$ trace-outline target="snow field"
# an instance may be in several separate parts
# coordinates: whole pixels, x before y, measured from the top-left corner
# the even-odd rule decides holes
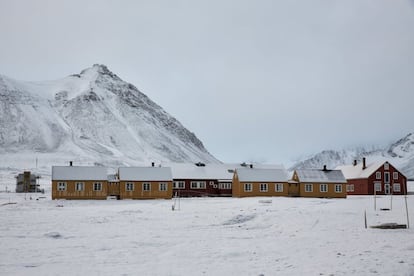
[[[343,199],[271,198],[188,198],[180,200],[180,211],[171,211],[173,200],[52,201],[49,194],[42,198],[32,195],[33,200],[24,200],[24,194],[0,193],[0,275],[262,275],[414,275],[414,249],[413,230],[383,230],[364,228],[364,210],[367,211],[368,226],[388,222],[406,223],[404,197],[393,196],[392,211],[378,211],[390,207],[390,197],[377,197],[377,211],[373,210],[373,197],[353,196]],[[414,206],[414,196],[410,195],[407,200],[411,211]],[[414,223],[414,217],[410,213],[410,220]]]

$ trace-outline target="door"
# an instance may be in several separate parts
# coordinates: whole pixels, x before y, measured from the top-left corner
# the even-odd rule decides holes
[[[390,190],[392,189],[390,187],[392,186],[389,184],[385,184],[384,186],[385,194],[389,194],[392,192]]]

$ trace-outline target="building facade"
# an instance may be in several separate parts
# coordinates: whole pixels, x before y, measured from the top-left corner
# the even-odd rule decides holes
[[[289,196],[289,190],[288,175],[285,169],[271,169],[249,168],[240,168],[235,170],[233,177],[233,188],[232,193],[233,197],[243,197],[266,196]]]
[[[52,166],[52,199],[107,199],[107,169],[103,167],[81,166]]]
[[[172,186],[172,177],[171,168],[167,167],[120,167],[118,173],[119,177],[120,199],[168,199],[172,198],[173,187]]]
[[[352,165],[338,166],[337,169],[341,170],[348,182],[346,190],[349,195],[375,195],[373,194],[384,195],[392,194],[397,195],[402,195],[407,193],[407,178],[391,164],[387,161],[383,162],[383,161],[367,163],[364,157],[360,163],[355,160]]]
[[[346,186],[347,182],[344,176],[340,170],[328,170],[325,165],[323,170],[313,169],[299,169],[294,171],[292,178],[293,182],[298,183],[298,192],[300,197],[307,197],[330,198],[346,198],[347,195],[346,190]]]

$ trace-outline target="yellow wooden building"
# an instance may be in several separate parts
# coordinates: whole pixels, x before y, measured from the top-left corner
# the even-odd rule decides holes
[[[289,191],[288,174],[284,168],[274,169],[245,168],[244,168],[240,168],[235,170],[233,177],[232,192],[233,197],[241,197],[264,196],[289,196]]]
[[[173,180],[172,177],[171,168],[167,167],[120,167],[118,173],[119,179],[120,199],[154,199],[159,198],[168,199],[172,198],[172,193],[173,189],[172,184]]]
[[[292,178],[292,183],[296,182],[299,186],[299,196],[302,197],[335,198],[346,198],[347,195],[346,191],[346,187],[347,181],[344,176],[340,170],[328,170],[325,165],[324,169],[299,169],[294,171]]]
[[[106,199],[107,195],[107,168],[103,167],[79,166],[52,166],[52,199]]]

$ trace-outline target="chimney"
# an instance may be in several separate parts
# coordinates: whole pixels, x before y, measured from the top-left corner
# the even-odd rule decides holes
[[[72,166],[73,164],[73,162],[71,161],[69,161],[69,166]]]
[[[362,162],[363,162],[362,167],[363,171],[364,170],[367,168],[366,165],[366,159],[367,158],[363,157]]]
[[[353,166],[356,166],[357,164],[357,160],[354,160],[353,162]]]
[[[153,168],[155,165],[155,163],[153,162],[151,164]]]
[[[327,171],[327,165],[324,165],[323,167],[323,171]]]

